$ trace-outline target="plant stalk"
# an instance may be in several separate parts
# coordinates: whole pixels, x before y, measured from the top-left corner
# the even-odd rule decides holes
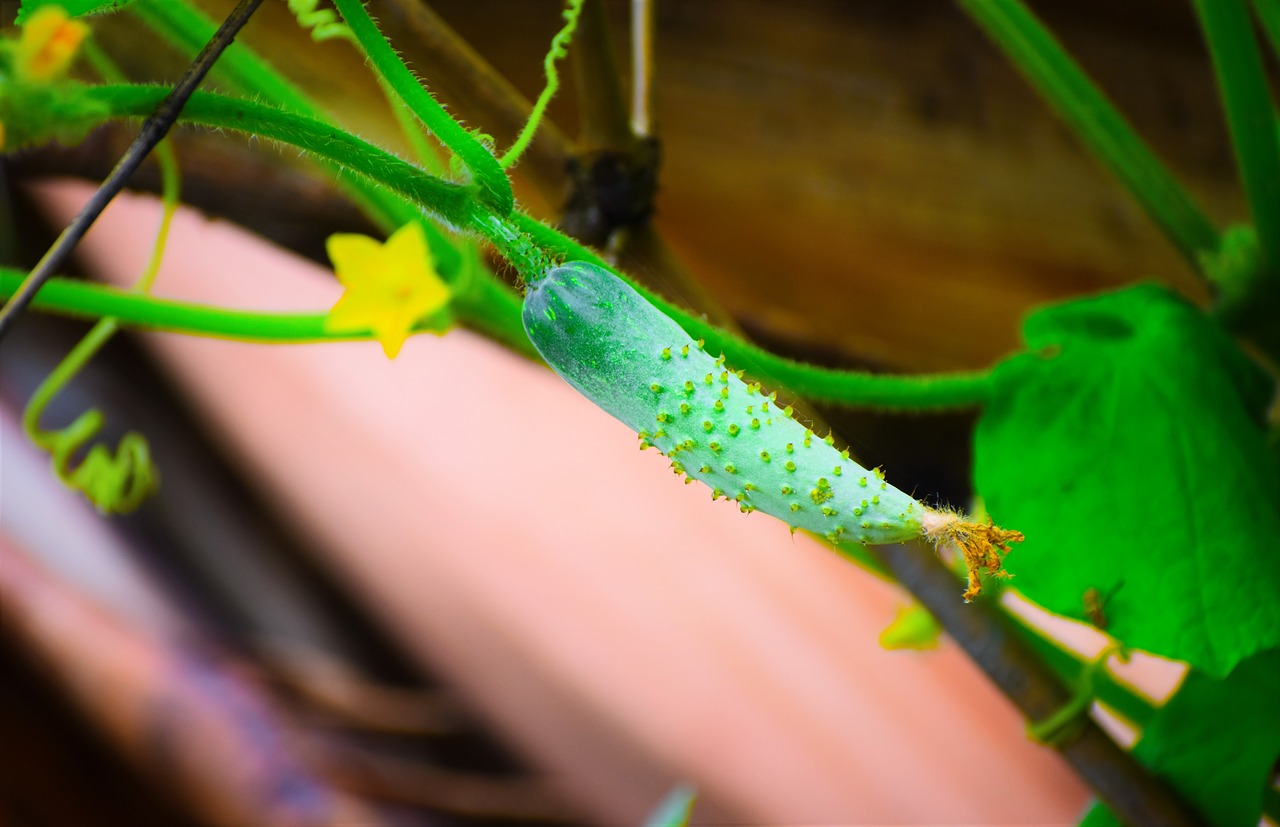
[[[1280,148],[1275,111],[1272,106],[1260,53],[1245,0],[1195,0],[1195,5],[1212,59],[1242,183],[1250,205],[1255,229],[1262,256],[1251,271],[1237,274],[1241,284],[1227,286],[1229,300],[1247,303],[1255,299],[1261,283],[1280,279]]]
[[[1219,249],[1218,232],[1191,197],[1062,46],[1020,0],[959,0],[960,7],[978,24],[1105,167],[1122,182],[1197,273],[1204,274],[1201,257]]]

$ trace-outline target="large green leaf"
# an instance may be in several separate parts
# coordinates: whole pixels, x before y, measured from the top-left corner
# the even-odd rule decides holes
[[[1280,645],[1280,485],[1261,424],[1274,387],[1208,316],[1156,286],[1138,286],[1116,293],[1046,308],[1029,316],[1023,332],[1031,352],[1010,358],[994,370],[995,392],[978,425],[975,450],[975,482],[991,514],[1004,526],[1024,531],[1026,538],[1005,563],[1025,595],[1056,613],[1083,619],[1085,593],[1092,588],[1106,596],[1108,631],[1131,646],[1185,661],[1218,678],[1251,654]]]
[[[1192,671],[1176,695],[1154,715],[1133,752],[1136,758],[1183,796],[1217,827],[1252,827],[1258,823],[1263,806],[1264,791],[1280,748],[1280,651],[1272,650],[1243,661],[1226,679],[1218,680]],[[1087,814],[1080,827],[1101,827],[1116,823],[1109,811],[1099,803]]]
[[[1273,650],[1250,657],[1221,681],[1192,671],[1179,691],[1151,721],[1134,751],[1137,758],[1174,786],[1218,827],[1250,827],[1257,824],[1262,809],[1263,791],[1280,750],[1280,651]]]

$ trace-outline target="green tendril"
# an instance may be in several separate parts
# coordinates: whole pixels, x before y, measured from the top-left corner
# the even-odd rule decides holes
[[[287,5],[301,27],[309,31],[313,41],[320,42],[333,39],[342,39],[355,43],[355,36],[351,29],[340,20],[336,12],[330,9],[318,9],[318,0],[288,0]]]
[[[64,428],[49,431],[40,427],[40,419],[51,401],[101,349],[120,326],[117,317],[104,316],[36,389],[23,414],[24,431],[34,444],[51,455],[54,472],[65,485],[82,493],[104,514],[132,513],[159,488],[159,473],[152,459],[148,442],[142,434],[130,430],[121,439],[113,453],[105,444],[93,442],[106,422],[100,409],[92,408],[83,412]],[[167,139],[158,144],[155,151],[161,170],[163,211],[150,257],[134,288],[139,294],[149,291],[158,273],[180,196],[180,172],[172,146]],[[123,78],[120,70],[90,41],[85,47],[91,63],[104,78],[117,81]],[[73,464],[75,457],[88,447],[79,465]]]
[[[530,116],[514,143],[499,160],[499,165],[504,169],[508,169],[518,163],[520,157],[530,144],[550,102],[558,90],[560,81],[556,62],[567,55],[567,50],[576,29],[584,0],[568,0],[563,15],[566,24],[553,38],[544,60],[546,83],[530,112]]]
[[[104,417],[100,410],[93,408],[83,412],[69,426],[53,431],[41,429],[39,421],[50,401],[102,347],[118,328],[116,319],[108,317],[100,320],[41,384],[32,397],[23,414],[24,431],[34,444],[51,455],[54,472],[65,485],[82,493],[103,513],[131,513],[158,488],[159,474],[152,461],[147,440],[137,432],[129,432],[121,440],[114,454],[101,443],[92,444],[79,466],[73,466],[73,458],[103,429]]]

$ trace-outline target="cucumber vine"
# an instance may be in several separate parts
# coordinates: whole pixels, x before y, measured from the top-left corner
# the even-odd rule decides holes
[[[451,115],[398,55],[359,0],[289,0],[289,9],[315,41],[344,40],[366,57],[417,157],[409,161],[352,134],[250,47],[231,43],[211,71],[228,93],[197,91],[184,100],[177,122],[271,141],[310,156],[390,240],[334,236],[330,254],[346,292],[336,307],[307,313],[258,313],[165,300],[148,294],[178,195],[176,158],[160,144],[166,210],[151,263],[135,290],[118,290],[54,276],[32,295],[31,309],[97,320],[95,327],[35,393],[23,419],[30,438],[51,454],[55,473],[106,512],[131,512],[157,488],[158,470],[144,438],[128,433],[115,453],[94,444],[77,466],[73,459],[102,428],[102,414],[90,409],[60,431],[40,427],[46,404],[120,326],[271,343],[377,338],[390,358],[408,335],[462,323],[547,364],[669,458],[676,473],[704,483],[745,512],[760,510],[818,535],[882,576],[901,569],[848,547],[924,538],[950,554],[968,601],[978,597],[985,574],[1015,573],[1014,588],[1046,609],[1106,630],[1116,651],[1144,650],[1187,663],[1189,676],[1172,702],[1160,707],[1110,675],[1106,661],[1076,658],[987,596],[964,610],[1010,622],[1037,669],[1072,686],[1060,707],[1028,725],[1035,738],[1063,751],[1102,799],[1085,823],[1137,822],[1255,824],[1262,813],[1280,819],[1280,800],[1266,785],[1280,747],[1280,576],[1274,557],[1280,522],[1280,438],[1267,421],[1280,345],[1280,144],[1262,57],[1247,0],[1192,0],[1217,79],[1250,219],[1220,229],[1022,0],[956,0],[1144,210],[1216,296],[1208,313],[1151,283],[1038,309],[1025,320],[1026,349],[983,371],[929,376],[892,376],[823,368],[776,355],[671,303],[612,267],[601,255],[521,210],[508,177],[543,121],[586,0],[569,0],[544,62],[546,83],[516,141],[499,156],[490,138]],[[16,32],[0,41],[0,149],[9,152],[54,141],[73,144],[109,120],[153,121],[170,90],[125,82],[90,39],[82,50],[103,83],[67,74],[96,13],[123,10],[161,40],[189,56],[216,38],[217,24],[185,0],[23,0]],[[973,480],[986,509],[1010,529],[916,501],[798,422],[787,400],[917,411],[978,408]],[[1097,734],[1086,712],[1097,699],[1143,731],[1130,754],[1112,746],[1116,783],[1074,747]],[[912,626],[932,631],[926,608],[1023,708],[1004,665],[988,666],[947,602],[923,601]],[[1280,0],[1253,0],[1252,11],[1274,50],[1280,42]],[[512,266],[526,291],[512,291],[480,259],[486,247]],[[0,293],[16,313],[27,275],[0,267]],[[926,649],[933,632],[895,634],[893,646]],[[689,794],[676,807],[687,817]]]

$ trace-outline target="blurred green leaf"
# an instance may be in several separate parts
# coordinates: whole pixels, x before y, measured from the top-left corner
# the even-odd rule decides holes
[[[1182,793],[1184,797],[1219,827],[1251,827],[1257,824],[1262,810],[1263,792],[1280,751],[1280,650],[1272,650],[1246,659],[1222,681],[1192,671],[1180,689],[1154,717],[1134,750],[1135,756]]]
[[[1105,804],[1099,801],[1094,801],[1076,827],[1124,827]]]
[[[28,17],[44,6],[60,6],[65,9],[70,17],[77,18],[96,13],[105,13],[118,11],[133,2],[133,0],[21,0],[15,21],[18,25],[22,25]]]
[[[1271,650],[1244,661],[1225,679],[1217,680],[1192,670],[1174,697],[1156,713],[1134,750],[1135,757],[1173,787],[1217,827],[1252,827],[1260,822],[1265,790],[1280,747],[1280,650]],[[1119,823],[1105,805],[1096,802],[1080,823],[1080,827],[1119,827]]]
[[[885,650],[931,650],[937,648],[942,629],[930,612],[918,602],[914,601],[899,608],[893,620],[880,634],[879,643]]]
[[[991,514],[1003,525],[1024,531],[1027,540],[1005,561],[1017,587],[1031,599],[1059,614],[1084,619],[1083,595],[1091,587],[1108,596],[1108,632],[1128,645],[1185,661],[1218,678],[1250,655],[1280,645],[1280,481],[1261,425],[1274,385],[1209,317],[1161,288],[1147,285],[1042,309],[1026,319],[1024,333],[1030,352],[1007,359],[993,371],[995,395],[985,409],[976,433],[975,480]]]

